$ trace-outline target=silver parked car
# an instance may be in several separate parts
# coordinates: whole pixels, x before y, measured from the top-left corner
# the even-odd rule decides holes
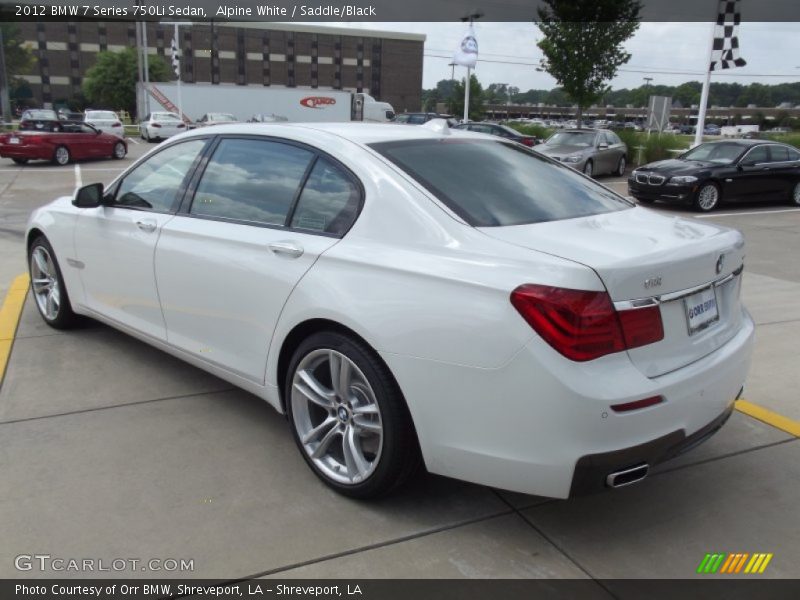
[[[565,163],[589,176],[609,173],[623,176],[625,171],[628,150],[626,145],[613,131],[602,129],[567,129],[553,134],[545,143],[535,146],[534,150],[552,158]]]

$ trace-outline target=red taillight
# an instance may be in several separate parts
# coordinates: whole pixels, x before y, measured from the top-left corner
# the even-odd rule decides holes
[[[664,332],[659,305],[640,308],[637,308],[619,311],[618,314],[627,348],[635,348],[659,341],[664,338]]]
[[[535,140],[531,138],[523,138],[521,141],[522,144],[527,146],[532,148],[535,144]]]
[[[113,127],[120,127],[123,125],[119,122],[115,122],[112,126]]]
[[[658,306],[617,312],[607,292],[586,291],[531,284],[525,284],[512,291],[510,300],[512,304],[537,333],[556,350],[569,359],[582,362],[595,359],[605,355],[655,342],[663,338],[663,327]]]
[[[511,303],[540,336],[559,352],[574,361],[588,361],[610,353],[625,350],[625,343],[614,307],[607,293],[577,290],[530,284],[516,288],[511,295]]]
[[[159,128],[162,126],[158,123],[152,123],[151,126],[155,128]]]
[[[627,412],[644,408],[658,404],[664,401],[663,396],[655,396],[644,399],[615,405],[611,405],[611,409],[616,412]]]

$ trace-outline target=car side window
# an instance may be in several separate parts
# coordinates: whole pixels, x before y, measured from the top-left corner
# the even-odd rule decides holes
[[[770,157],[770,162],[786,162],[790,161],[789,156],[788,148],[784,146],[776,145],[769,145]]]
[[[167,212],[171,211],[186,176],[206,143],[206,139],[197,139],[173,145],[152,156],[132,170],[122,181],[117,191],[114,206],[146,209],[158,212]]]
[[[796,161],[800,160],[800,151],[797,150],[793,148],[787,148],[789,158],[788,160],[792,161]]]
[[[290,224],[292,228],[302,229],[338,235],[342,235],[350,228],[358,213],[361,197],[360,189],[353,180],[339,168],[326,159],[319,157],[300,196]]]
[[[757,146],[753,148],[743,157],[742,162],[746,164],[752,164],[763,163],[768,162],[768,155],[766,146]]]
[[[425,115],[411,115],[409,118],[408,122],[411,124],[423,124],[427,121]]]
[[[190,210],[190,214],[273,225],[284,225],[296,194],[315,155],[310,151],[287,143],[250,139],[222,139],[209,162],[197,188]]]

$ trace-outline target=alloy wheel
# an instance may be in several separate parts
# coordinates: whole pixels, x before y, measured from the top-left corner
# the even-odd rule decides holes
[[[306,355],[295,369],[292,381],[291,396],[293,423],[302,447],[316,468],[326,477],[340,484],[353,485],[363,482],[374,472],[380,462],[384,433],[380,409],[373,389],[365,375],[352,360],[345,355],[332,349],[317,349]]]
[[[619,162],[617,171],[617,175],[621,177],[624,176],[625,171],[626,167],[626,160],[624,156],[622,156]]]
[[[63,146],[61,146],[56,149],[55,154],[55,160],[57,164],[62,165],[66,165],[69,161],[70,156],[69,155],[69,151]]]
[[[698,193],[697,203],[700,208],[705,211],[710,211],[717,205],[719,198],[719,192],[716,186],[712,184],[708,184],[703,186]]]
[[[794,204],[796,205],[800,205],[800,182],[798,182],[795,186],[793,192],[792,199]]]
[[[55,264],[47,249],[42,246],[36,246],[31,253],[31,263],[30,268],[32,280],[33,293],[41,314],[49,321],[56,320],[61,306],[61,293]]]
[[[591,161],[587,161],[583,170],[583,173],[588,177],[592,177],[593,171],[593,166]]]
[[[126,154],[126,149],[123,143],[117,142],[114,147],[114,154],[115,158],[120,159],[124,158]]]

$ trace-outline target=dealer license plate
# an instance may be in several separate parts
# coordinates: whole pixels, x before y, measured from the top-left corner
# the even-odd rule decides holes
[[[8,141],[9,141],[10,144],[20,144],[20,138],[16,137],[10,137]]]
[[[695,293],[689,296],[684,299],[684,306],[687,318],[689,336],[708,327],[715,322],[719,320],[719,314],[715,289],[713,286]]]

